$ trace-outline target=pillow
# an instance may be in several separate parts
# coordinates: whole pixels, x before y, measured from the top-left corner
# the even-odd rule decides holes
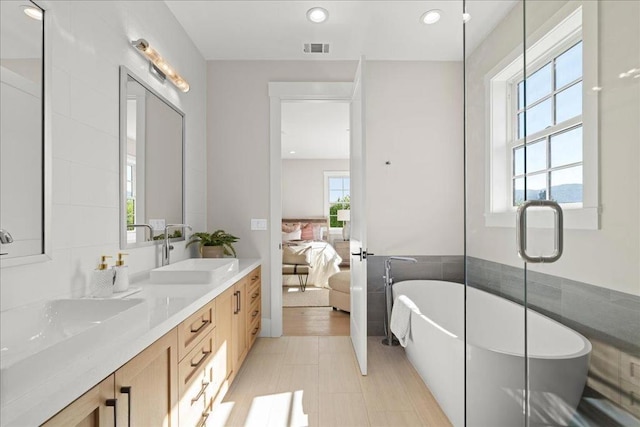
[[[301,226],[301,239],[304,240],[314,240],[314,225],[311,223],[306,223]]]
[[[301,231],[302,230],[298,229],[297,230],[290,232],[283,232],[282,235],[282,239],[283,241],[296,240],[301,240]]]
[[[301,223],[282,223],[282,232],[289,233],[296,231],[301,229]]]
[[[283,246],[283,264],[308,264],[311,246]]]

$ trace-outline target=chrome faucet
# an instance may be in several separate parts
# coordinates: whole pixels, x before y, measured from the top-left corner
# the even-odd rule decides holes
[[[394,338],[390,328],[390,321],[393,305],[393,294],[392,289],[393,281],[393,277],[391,277],[391,261],[402,261],[406,262],[417,263],[417,259],[409,257],[393,256],[385,259],[385,275],[383,276],[385,287],[385,295],[386,309],[384,321],[385,335],[386,336],[382,341],[383,345],[394,346],[399,345],[398,340]]]
[[[154,234],[153,236],[153,234],[154,230],[152,226],[148,224],[128,224],[128,227],[138,228],[140,227],[144,227],[149,229],[150,235],[150,240],[153,241]]]
[[[192,230],[192,227],[186,224],[167,224],[164,229],[164,237],[162,249],[162,266],[167,266],[170,262],[170,252],[173,248],[173,246],[169,244],[169,236],[168,232],[170,228],[180,228]]]

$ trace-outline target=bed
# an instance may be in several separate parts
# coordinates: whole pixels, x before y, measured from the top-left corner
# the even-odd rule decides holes
[[[294,286],[299,285],[303,292],[307,285],[328,288],[328,280],[330,276],[340,271],[340,266],[342,259],[327,240],[329,225],[326,217],[318,218],[286,218],[282,220],[283,244],[283,286]]]

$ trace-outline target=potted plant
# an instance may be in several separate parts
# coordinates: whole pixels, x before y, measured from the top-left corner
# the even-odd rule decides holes
[[[186,246],[187,247],[194,243],[198,242],[200,247],[199,252],[203,258],[220,258],[226,255],[231,255],[236,258],[237,256],[233,243],[237,242],[239,238],[228,233],[222,230],[217,230],[212,233],[202,232],[197,232],[192,234],[189,241]]]

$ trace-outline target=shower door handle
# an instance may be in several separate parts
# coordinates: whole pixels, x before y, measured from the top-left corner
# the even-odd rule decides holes
[[[517,218],[516,237],[519,257],[529,263],[552,263],[557,261],[562,256],[563,250],[563,211],[559,204],[554,201],[548,200],[531,200],[523,203],[517,210]],[[548,256],[540,256],[536,257],[526,254],[527,240],[527,231],[526,210],[532,207],[550,207],[554,212],[554,228],[555,232],[554,245],[554,250],[552,254]]]

